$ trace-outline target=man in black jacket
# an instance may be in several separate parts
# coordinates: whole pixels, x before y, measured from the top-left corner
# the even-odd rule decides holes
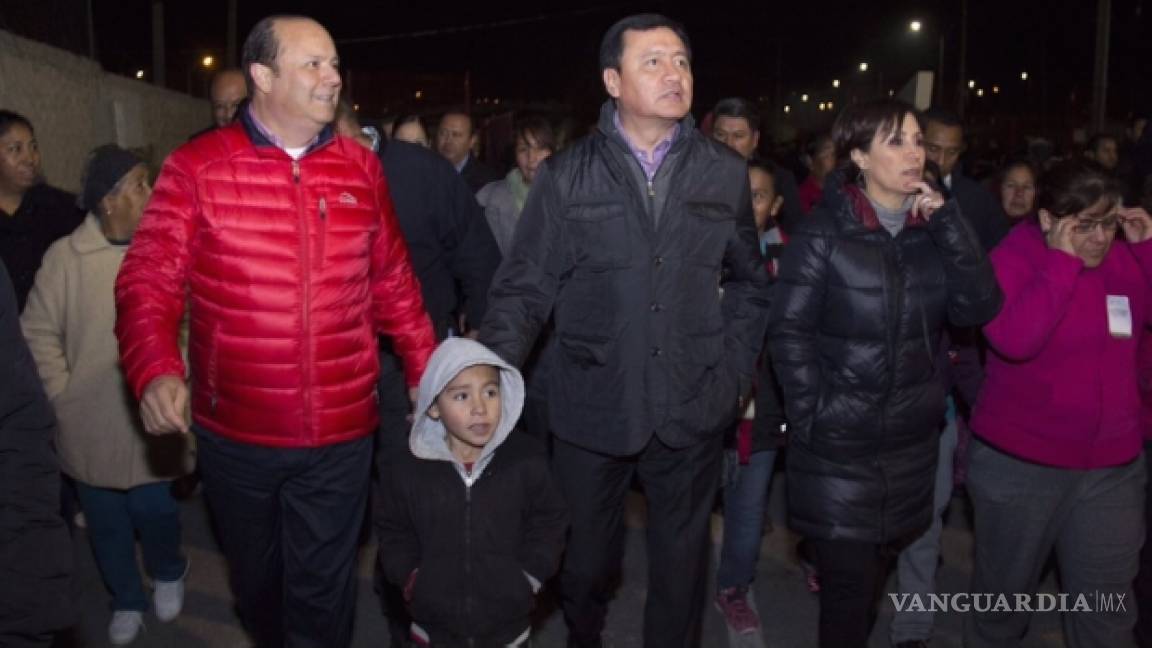
[[[940,181],[948,195],[955,197],[962,215],[969,221],[976,233],[983,248],[989,252],[1007,234],[1009,227],[1008,220],[995,196],[981,185],[964,175],[958,165],[959,158],[966,148],[963,124],[956,115],[941,109],[931,109],[924,114],[924,142],[926,159],[937,164],[940,169]]]
[[[571,534],[560,580],[570,646],[599,646],[614,573],[619,569],[624,539],[622,521],[625,496],[632,477],[637,474],[648,496],[649,583],[644,622],[646,647],[690,646],[698,643],[709,513],[718,480],[722,429],[733,422],[742,397],[749,393],[765,326],[768,279],[758,250],[745,162],[723,145],[698,133],[689,114],[693,89],[688,40],[681,26],[660,15],[639,15],[623,19],[608,30],[601,44],[600,65],[609,100],[602,107],[598,131],[549,159],[535,180],[509,253],[495,278],[480,339],[514,365],[522,364],[547,317],[553,314],[557,347],[549,378],[549,420],[555,436],[553,467],[570,509]]]
[[[463,110],[451,110],[443,115],[437,129],[436,142],[438,152],[448,160],[465,181],[474,194],[488,184],[501,178],[499,174],[479,160],[472,153],[479,138],[479,133],[471,116]]]
[[[37,369],[23,337],[15,295],[4,263],[0,261],[0,366],[3,370],[0,380],[0,646],[27,648],[52,645],[52,632],[63,630],[75,620],[71,594],[72,550],[70,536],[59,511],[60,472],[53,446],[56,430],[55,416],[44,393]]]

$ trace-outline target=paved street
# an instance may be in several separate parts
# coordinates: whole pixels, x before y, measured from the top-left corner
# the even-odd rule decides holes
[[[764,623],[763,637],[730,638],[720,616],[710,604],[705,613],[703,644],[704,648],[745,647],[802,648],[814,645],[818,609],[815,596],[807,592],[794,552],[796,537],[785,528],[782,473],[778,468],[770,505],[774,531],[766,534],[755,587],[757,604]],[[197,496],[183,503],[186,549],[191,561],[185,612],[177,621],[163,625],[150,614],[146,616],[147,629],[133,646],[144,648],[237,648],[249,645],[233,614],[223,561],[212,535],[202,499]],[[609,648],[641,646],[640,625],[645,594],[646,563],[643,544],[643,498],[635,494],[629,504],[627,553],[623,581],[609,613],[605,642]],[[109,619],[108,597],[100,580],[82,529],[76,533],[75,547],[78,559],[83,613],[78,643],[86,648],[107,646],[106,625]],[[941,590],[947,592],[966,591],[970,570],[971,534],[968,527],[965,499],[956,497],[950,510],[944,534]],[[389,645],[387,629],[371,589],[371,566],[374,544],[362,548],[359,573],[360,587],[354,644],[356,648],[382,648]],[[565,635],[561,614],[546,600],[533,644],[537,648],[563,648]],[[1053,648],[1061,646],[1059,619],[1055,613],[1037,613],[1025,646],[1032,648]],[[960,647],[961,615],[952,613],[938,617],[938,635],[931,645],[943,648]],[[887,626],[892,613],[892,605],[886,601],[869,646],[876,648],[888,646]],[[714,516],[714,539],[719,539],[721,531],[718,516]],[[1050,576],[1045,587],[1052,592],[1053,580]],[[894,591],[894,582],[890,582],[886,591]]]

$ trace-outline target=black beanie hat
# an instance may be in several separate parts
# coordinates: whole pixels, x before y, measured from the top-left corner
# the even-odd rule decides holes
[[[82,190],[78,203],[81,208],[97,214],[100,201],[110,192],[124,176],[136,166],[144,163],[142,159],[132,153],[113,144],[107,144],[98,147],[90,154],[85,171]]]

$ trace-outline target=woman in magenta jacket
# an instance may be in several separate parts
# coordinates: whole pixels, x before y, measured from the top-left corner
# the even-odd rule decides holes
[[[1142,440],[1137,372],[1137,348],[1141,333],[1152,323],[1152,221],[1145,210],[1121,208],[1122,187],[1098,169],[1075,163],[1053,169],[1042,179],[1038,219],[1018,225],[991,255],[1006,300],[1000,314],[983,329],[990,345],[986,378],[971,424],[977,438],[971,449],[968,485],[975,512],[975,560],[971,592],[1007,597],[1008,606],[981,606],[966,617],[966,646],[1012,645],[1026,633],[1030,615],[1015,595],[1036,593],[1042,567],[1054,548],[1069,610],[1082,599],[1093,609],[1064,615],[1067,646],[1131,646],[1135,611],[1130,591],[1144,534]]]

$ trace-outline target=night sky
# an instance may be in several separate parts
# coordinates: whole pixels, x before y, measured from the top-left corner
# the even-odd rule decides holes
[[[697,112],[721,96],[736,94],[795,102],[802,91],[819,100],[834,98],[832,78],[867,87],[896,87],[916,69],[935,69],[941,34],[944,38],[945,85],[952,91],[956,86],[960,46],[960,0],[841,2],[824,1],[739,3],[695,2],[473,2],[467,8],[428,0],[420,3],[239,0],[238,33],[240,42],[254,22],[268,13],[300,13],[312,16],[330,29],[352,81],[353,98],[378,111],[384,107],[413,106],[409,76],[430,75],[459,80],[469,73],[473,98],[502,98],[506,103],[558,99],[585,109],[603,98],[596,61],[599,38],[607,26],[624,14],[656,10],[684,22],[694,44]],[[1001,110],[1014,110],[1024,105],[1055,111],[1090,106],[1096,5],[1092,0],[969,0],[967,74],[983,87],[1002,86]],[[1152,106],[1152,0],[1114,0],[1109,113],[1115,120]],[[168,86],[203,94],[207,73],[189,66],[207,54],[224,57],[227,0],[166,1]],[[107,70],[127,75],[150,66],[150,0],[93,0],[98,58]],[[84,0],[5,0],[0,25],[81,52],[87,52],[83,15]],[[462,100],[462,81],[450,81],[438,94],[424,97],[429,107]],[[913,18],[924,22],[920,34],[909,33],[907,25]],[[865,59],[871,68],[865,77],[855,67]],[[1028,83],[1019,80],[1021,70],[1030,74]]]

